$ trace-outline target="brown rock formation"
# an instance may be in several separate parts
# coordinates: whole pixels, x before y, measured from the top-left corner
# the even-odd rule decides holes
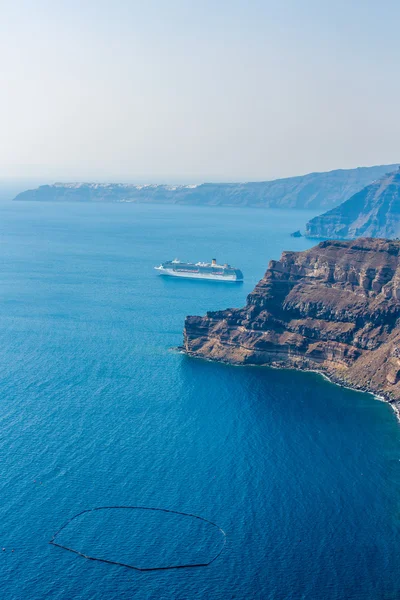
[[[354,241],[326,241],[305,252],[284,252],[279,261],[271,261],[265,275],[248,297],[245,308],[210,312],[205,317],[189,316],[185,320],[184,345],[187,354],[238,364],[267,365],[305,369],[318,369],[337,382],[383,395],[386,399],[397,403],[400,399],[400,242],[369,238],[361,238]]]

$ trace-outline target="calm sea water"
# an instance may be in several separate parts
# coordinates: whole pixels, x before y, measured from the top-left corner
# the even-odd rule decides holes
[[[0,296],[0,548],[0,598],[9,599],[221,599],[394,600],[400,598],[400,427],[389,406],[367,395],[335,387],[317,375],[257,368],[237,368],[191,359],[169,349],[181,343],[184,315],[244,304],[246,296],[264,272],[269,260],[285,249],[305,249],[311,242],[288,236],[310,217],[305,213],[254,210],[122,205],[58,205],[10,203],[0,205],[1,281]],[[50,537],[73,515],[88,508],[119,505],[153,506],[197,514],[218,524],[228,535],[222,555],[207,568],[146,573],[89,561],[48,544]],[[220,539],[193,531],[182,523],[138,518],[112,521],[110,514],[98,512],[95,520],[85,519],[68,532],[70,544],[117,559],[153,561],[173,554],[174,561],[189,552],[207,557],[217,549]],[[241,267],[247,279],[243,285],[229,286],[201,282],[168,280],[158,277],[151,267],[174,256],[190,261],[215,257]]]

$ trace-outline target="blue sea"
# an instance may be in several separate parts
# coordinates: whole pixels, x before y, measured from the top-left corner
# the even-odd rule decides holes
[[[400,426],[390,406],[368,395],[337,387],[316,374],[247,367],[233,367],[189,358],[173,349],[181,343],[185,315],[242,305],[272,258],[278,259],[283,249],[302,250],[313,244],[309,240],[291,238],[289,233],[304,226],[310,215],[305,212],[249,209],[118,204],[52,204],[0,203],[0,598],[6,600],[70,600],[125,599],[398,600],[400,596]],[[219,557],[206,567],[143,572],[87,559],[47,543],[65,522],[81,511],[108,506],[157,507],[204,517],[226,532],[226,542]],[[85,513],[60,532],[67,545],[93,556],[146,566],[210,559],[221,550],[221,532],[204,522],[172,513],[117,510]],[[242,268],[246,279],[242,286],[159,278],[152,267],[174,257],[191,261],[217,259]]]

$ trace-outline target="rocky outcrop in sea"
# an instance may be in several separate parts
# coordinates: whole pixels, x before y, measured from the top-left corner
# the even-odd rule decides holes
[[[336,382],[355,388],[379,394],[399,409],[400,391],[400,242],[383,239],[360,238],[354,241],[324,241],[311,249],[301,252],[284,252],[278,261],[272,259],[264,276],[249,295],[245,308],[209,312],[204,316],[187,316],[184,329],[184,350],[189,355],[241,365],[262,365],[320,371]]]

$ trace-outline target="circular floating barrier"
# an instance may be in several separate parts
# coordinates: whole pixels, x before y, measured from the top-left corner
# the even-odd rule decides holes
[[[150,571],[202,567],[208,566],[220,556],[226,543],[226,534],[218,525],[209,520],[197,515],[168,509],[139,506],[104,506],[85,510],[73,516],[54,534],[49,543],[90,560],[122,566],[140,571]]]

